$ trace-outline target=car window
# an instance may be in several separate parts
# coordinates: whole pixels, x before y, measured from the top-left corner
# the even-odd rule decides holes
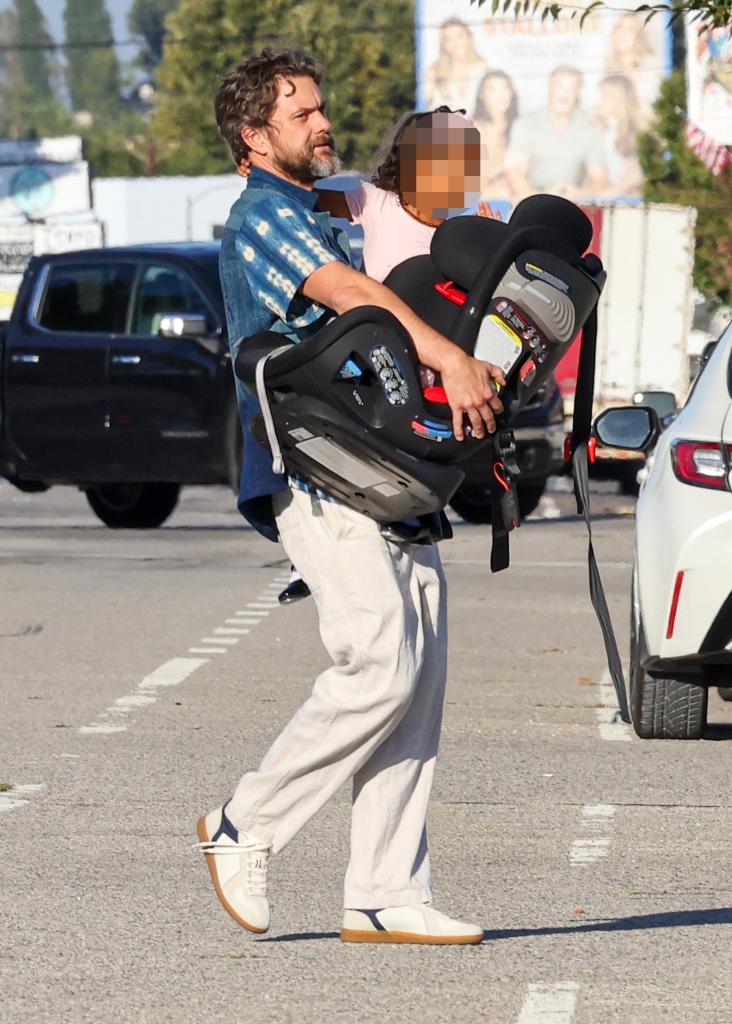
[[[50,272],[37,322],[50,331],[76,333],[124,333],[135,268],[133,264],[116,264],[96,263],[92,264],[64,264],[53,267]]]
[[[137,287],[132,316],[131,333],[152,336],[158,334],[161,320],[164,315],[191,313],[205,316],[210,331],[214,328],[211,315],[203,296],[194,281],[185,271],[170,265],[149,265],[143,268]]]

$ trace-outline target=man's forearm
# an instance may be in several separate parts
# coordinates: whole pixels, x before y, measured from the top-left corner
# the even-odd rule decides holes
[[[364,275],[360,275],[360,279],[346,284],[334,290],[332,297],[334,311],[341,314],[359,306],[374,305],[385,309],[393,314],[402,324],[411,336],[421,362],[438,372],[443,372],[450,363],[460,356],[460,350],[443,336],[424,322],[408,305],[386,286]]]

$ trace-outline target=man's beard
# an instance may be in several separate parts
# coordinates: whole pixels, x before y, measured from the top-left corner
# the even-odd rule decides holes
[[[336,151],[334,142],[331,136],[328,136],[296,154],[277,146],[274,154],[281,169],[297,181],[310,184],[319,179],[334,175],[340,170],[341,161]],[[318,145],[329,145],[333,152],[328,156],[315,154],[315,150]]]

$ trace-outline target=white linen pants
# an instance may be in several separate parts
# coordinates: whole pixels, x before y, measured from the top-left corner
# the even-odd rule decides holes
[[[277,525],[285,551],[310,587],[318,609],[321,638],[334,664],[315,680],[313,692],[273,744],[258,769],[243,776],[226,811],[236,828],[272,844],[274,852],[282,849],[344,782],[353,777],[351,856],[345,880],[345,907],[373,909],[430,901],[430,871],[425,822],[439,740],[446,678],[446,584],[435,545],[396,544],[385,540],[372,520],[343,506],[292,489],[274,497]],[[289,653],[297,659],[295,643]]]

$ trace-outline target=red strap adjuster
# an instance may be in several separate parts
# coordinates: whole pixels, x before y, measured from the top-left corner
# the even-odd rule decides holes
[[[452,280],[435,283],[434,288],[439,294],[453,303],[459,306],[463,306],[467,299],[467,294],[461,289],[455,286]]]

